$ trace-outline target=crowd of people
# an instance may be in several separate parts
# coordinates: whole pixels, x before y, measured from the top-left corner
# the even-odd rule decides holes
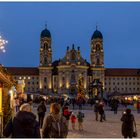
[[[86,100],[82,99],[77,100],[79,99],[72,98],[74,99],[67,98],[69,99],[65,100],[62,98],[52,98],[54,99],[49,101],[50,107],[50,114],[46,113],[47,109],[45,105],[49,103],[45,100],[41,98],[37,108],[38,122],[36,116],[33,112],[32,107],[32,102],[28,100],[28,103],[16,101],[18,106],[17,108],[16,106],[16,112],[17,112],[13,118],[11,118],[4,129],[3,134],[4,137],[19,138],[66,138],[68,134],[69,130],[70,124],[73,131],[77,130],[76,129],[77,125],[80,132],[84,130],[84,119],[87,115],[82,112],[82,107],[85,103],[86,105]],[[107,103],[102,99],[96,99],[93,104],[94,105],[95,119],[97,121],[104,122],[102,121],[107,121],[106,118],[105,111],[104,107],[108,104],[114,112],[114,114],[117,114],[117,110],[119,106],[119,102],[116,98],[112,99]],[[131,112],[131,110],[127,108],[123,114],[120,120],[122,121],[122,134],[124,138],[130,137],[129,138],[135,137],[133,136],[137,134],[136,127],[136,123],[134,117],[134,116]],[[74,113],[75,105],[79,106],[78,113]],[[72,103],[72,109],[74,110],[70,110],[70,106]],[[139,105],[138,103],[137,106]]]

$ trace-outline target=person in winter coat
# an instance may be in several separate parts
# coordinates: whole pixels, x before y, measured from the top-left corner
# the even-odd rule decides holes
[[[62,111],[63,116],[66,118],[66,122],[68,129],[69,127],[69,122],[72,111],[69,110],[68,106],[64,106],[62,110],[63,112]]]
[[[140,101],[138,99],[136,106],[137,109],[137,113],[140,113]]]
[[[118,114],[117,113],[119,102],[117,99],[112,99],[111,105],[112,107],[113,112],[114,110],[114,114]]]
[[[126,111],[124,112],[122,117],[121,118],[122,123],[123,121],[122,126],[122,134],[124,137],[125,138],[129,137],[130,138],[134,137],[133,136],[134,128],[135,120],[133,114],[131,114],[131,109],[126,109]]]
[[[56,103],[52,103],[50,107],[50,114],[47,116],[46,117],[43,124],[42,133],[42,137],[45,138],[66,138],[68,133],[68,129],[66,124],[66,120],[60,113],[60,105]]]
[[[72,100],[73,111],[74,110],[76,101],[74,97]]]
[[[105,120],[104,105],[102,101],[100,101],[98,108],[100,116],[100,122],[104,122],[102,121]]]
[[[83,113],[79,111],[77,116],[79,127],[80,132],[82,129],[83,131],[83,123],[84,113]]]
[[[97,99],[94,106],[95,118],[97,122],[98,120],[99,108],[99,101]]]
[[[10,120],[4,129],[3,134],[5,137],[9,137],[11,136],[13,138],[40,138],[40,135],[39,124],[36,120],[36,116],[31,112],[30,111],[30,105],[28,103],[24,103],[26,104],[21,105],[20,110],[13,119],[10,119]]]
[[[38,107],[37,109],[38,117],[40,128],[42,128],[43,123],[46,110],[46,107],[44,101],[41,101],[41,102]]]
[[[75,115],[73,114],[75,113],[72,113],[71,118],[72,129],[75,130],[76,119],[77,119]]]

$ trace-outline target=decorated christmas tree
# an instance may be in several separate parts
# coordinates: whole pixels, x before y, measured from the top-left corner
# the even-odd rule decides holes
[[[80,75],[78,82],[78,92],[77,96],[80,97],[84,97],[85,95],[84,85],[83,82],[84,80],[82,76]]]

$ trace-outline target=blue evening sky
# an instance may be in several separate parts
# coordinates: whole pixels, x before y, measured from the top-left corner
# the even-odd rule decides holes
[[[40,35],[41,31],[45,28],[45,23],[47,20],[47,26],[48,30],[50,30],[52,38],[52,47],[53,61],[57,59],[62,58],[65,54],[67,46],[71,47],[74,42],[76,47],[80,46],[82,56],[90,62],[90,47],[91,37],[96,28],[96,24],[98,24],[98,29],[102,32],[104,40],[104,52],[105,68],[140,68],[140,2],[131,3],[121,2],[116,3],[114,2],[53,2],[45,2],[41,3],[37,2],[0,2],[0,33],[3,37],[9,41],[6,47],[6,53],[0,52],[0,63],[6,66],[16,66],[33,67],[39,66],[39,57],[40,39]]]

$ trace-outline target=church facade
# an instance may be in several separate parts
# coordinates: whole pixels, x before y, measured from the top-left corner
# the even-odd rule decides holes
[[[43,92],[47,93],[52,91],[60,93],[70,93],[75,94],[77,93],[78,81],[82,76],[82,79],[85,91],[88,91],[89,87],[89,83],[90,83],[95,79],[99,79],[103,84],[104,85],[104,60],[103,41],[103,37],[100,31],[96,30],[93,34],[91,38],[91,50],[90,55],[91,63],[89,63],[81,56],[80,47],[75,48],[74,43],[70,48],[68,45],[65,56],[61,59],[52,62],[52,56],[53,54],[51,46],[51,34],[47,28],[41,32],[40,41],[40,59],[39,74],[40,88]]]
[[[104,67],[104,55],[103,40],[103,36],[100,31],[96,29],[91,36],[91,41],[90,48],[91,46],[90,57],[90,62],[88,62],[81,56],[80,47],[73,44],[69,48],[69,45],[66,49],[66,53],[64,57],[58,60],[52,61],[52,55],[53,55],[51,43],[52,39],[50,31],[46,28],[40,33],[40,62],[39,67],[29,67],[31,68],[23,67],[25,68],[17,67],[7,67],[8,71],[12,74],[15,80],[24,80],[25,84],[25,92],[45,94],[56,93],[60,94],[64,93],[69,94],[69,93],[73,94],[77,94],[78,88],[78,82],[79,78],[82,78],[84,89],[88,94],[90,85],[94,80],[99,80],[102,84],[104,92],[111,93],[115,91],[122,93],[140,93],[140,87],[139,89],[140,79],[140,69],[108,69]]]

